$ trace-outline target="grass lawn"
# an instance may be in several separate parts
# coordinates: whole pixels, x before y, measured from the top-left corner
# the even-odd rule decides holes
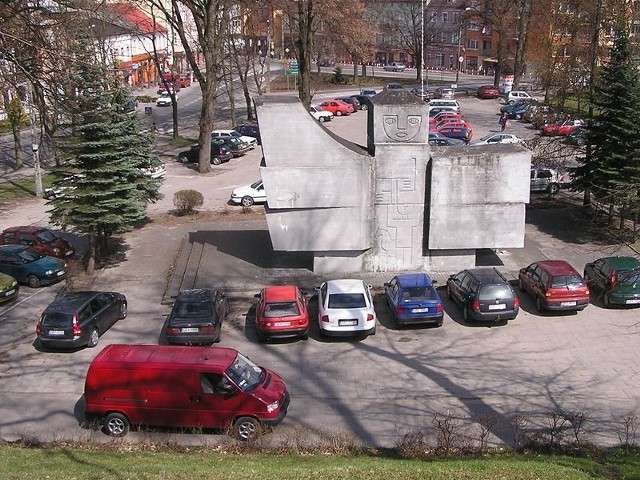
[[[0,203],[8,203],[29,198],[35,198],[35,184],[33,176],[28,176],[13,180],[2,182],[0,182]],[[42,176],[43,190],[51,185],[52,176],[48,174],[43,174]]]
[[[0,447],[0,479],[146,479],[278,479],[330,479],[441,480],[502,479],[515,480],[542,479],[547,480],[564,479],[640,479],[640,457],[638,451],[613,450],[602,452],[597,461],[586,457],[553,456],[537,454],[524,455],[508,453],[485,457],[454,459],[400,459],[371,455],[358,455],[348,456],[313,454],[308,455],[223,453],[212,449],[191,450],[185,447],[176,450],[166,447],[141,449],[132,445],[121,445],[118,450],[89,450],[70,445],[47,448],[32,448],[4,445]]]

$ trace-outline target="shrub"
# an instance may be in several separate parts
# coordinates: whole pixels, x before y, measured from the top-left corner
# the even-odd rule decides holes
[[[332,83],[337,84],[342,84],[346,82],[346,80],[345,75],[344,75],[340,66],[337,66],[334,70],[334,74],[332,79]]]
[[[174,194],[173,203],[177,209],[179,214],[188,214],[193,213],[195,208],[203,205],[204,201],[203,195],[199,192],[194,190],[180,190]]]

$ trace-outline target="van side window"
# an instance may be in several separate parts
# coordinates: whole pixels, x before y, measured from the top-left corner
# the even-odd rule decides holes
[[[230,383],[222,374],[208,373],[201,373],[200,376],[201,387],[203,393],[214,394],[223,394],[227,393],[229,389]]]

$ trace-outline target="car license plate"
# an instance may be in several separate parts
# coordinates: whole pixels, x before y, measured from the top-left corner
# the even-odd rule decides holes
[[[281,321],[279,322],[274,322],[274,326],[277,327],[281,327],[290,326],[291,324],[291,322],[287,321]]]
[[[5,296],[9,296],[15,293],[16,290],[14,289],[12,289],[10,290],[6,292],[5,291]]]
[[[354,326],[358,325],[358,320],[356,319],[350,319],[346,320],[339,320],[338,325],[341,326]]]
[[[575,301],[569,301],[565,302],[561,302],[560,305],[561,307],[576,306],[577,304],[577,302]]]
[[[640,299],[627,299],[626,301],[625,299],[625,304],[640,304]]]
[[[181,329],[181,333],[198,333],[199,329],[197,328],[190,327],[188,328],[183,328]]]
[[[412,313],[425,313],[429,311],[429,309],[427,308],[414,308],[413,310],[412,308]]]
[[[492,304],[494,305],[489,305],[488,308],[490,310],[505,310],[506,308],[506,304]]]
[[[64,335],[64,331],[62,330],[49,330],[48,333],[49,335],[54,336],[59,336]]]
[[[61,276],[65,274],[65,271],[59,271],[55,274],[58,276]]]

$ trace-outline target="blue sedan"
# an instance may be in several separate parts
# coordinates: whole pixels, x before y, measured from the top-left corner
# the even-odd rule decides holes
[[[31,247],[24,245],[9,245],[0,247],[0,272],[12,276],[20,283],[27,284],[29,287],[34,288],[55,283],[65,278],[67,274],[67,266],[64,261],[54,257],[47,256]]]
[[[392,312],[397,326],[417,324],[433,324],[437,326],[442,326],[444,317],[444,311],[441,298],[428,275],[424,273],[416,273],[414,274],[401,274],[393,277],[391,281],[384,284],[386,300]]]

